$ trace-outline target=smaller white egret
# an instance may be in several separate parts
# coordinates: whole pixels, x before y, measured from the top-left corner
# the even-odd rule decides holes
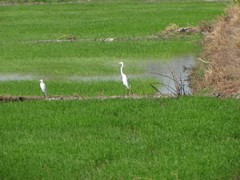
[[[47,96],[47,89],[45,84],[41,78],[40,83],[40,87],[43,93],[44,93],[44,97]]]
[[[130,89],[129,83],[127,77],[123,72],[123,68],[124,66],[123,62],[119,62],[119,63],[121,66],[120,70],[123,84],[125,85],[127,89]]]

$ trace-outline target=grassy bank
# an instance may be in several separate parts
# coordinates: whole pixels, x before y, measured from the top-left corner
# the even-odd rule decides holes
[[[34,101],[18,103],[1,103],[0,114],[1,152],[0,175],[1,179],[88,179],[132,179],[136,178],[147,179],[229,179],[239,174],[240,162],[239,158],[240,154],[239,148],[240,144],[239,135],[240,104],[238,100],[224,99],[226,100],[198,97],[188,97],[177,99],[164,99],[152,100],[148,99],[136,100],[99,100],[77,101]]]

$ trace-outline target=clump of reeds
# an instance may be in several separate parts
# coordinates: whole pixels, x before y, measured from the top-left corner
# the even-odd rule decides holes
[[[231,7],[227,9],[225,16],[221,17],[213,24],[211,28],[211,32],[205,35],[204,44],[204,48],[203,53],[200,60],[201,60],[200,64],[197,68],[193,73],[194,78],[192,78],[192,84],[193,88],[197,91],[204,89],[212,89],[214,93],[225,95],[240,94],[240,7],[236,6],[237,7]]]

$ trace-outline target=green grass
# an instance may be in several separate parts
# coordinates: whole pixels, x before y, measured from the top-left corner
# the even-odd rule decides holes
[[[61,80],[47,81],[45,82],[47,86],[48,96],[64,95],[70,95],[93,96],[97,96],[101,95],[106,96],[120,95],[124,95],[129,94],[125,87],[122,83],[120,76],[118,81],[109,80],[103,81],[92,80],[90,81],[59,81]],[[41,96],[43,95],[40,89],[39,85],[39,81],[0,81],[0,95],[11,96],[9,95],[20,96]],[[150,85],[150,83],[158,82],[153,79],[148,79],[144,78],[143,80],[133,79],[131,81],[131,94],[146,95],[157,93]]]
[[[1,28],[6,34],[2,37],[1,41],[22,41],[50,39],[56,39],[64,35],[72,34],[79,38],[93,38],[116,37],[140,37],[153,34],[158,33],[171,23],[175,23],[180,26],[193,25],[197,25],[201,21],[208,20],[208,21],[220,14],[226,5],[225,3],[207,2],[163,2],[147,3],[142,1],[136,2],[128,1],[130,2],[117,2],[99,3],[95,2],[75,4],[47,4],[35,6],[28,6],[24,5],[18,6],[6,6],[1,7]]]
[[[89,76],[99,74],[112,74],[112,65],[121,60],[132,66],[136,65],[136,61],[146,61],[153,59],[160,61],[176,56],[199,53],[201,49],[200,43],[201,35],[194,35],[183,38],[176,37],[176,38],[152,40],[145,39],[146,37],[158,34],[170,24],[175,23],[180,26],[193,26],[198,25],[201,21],[210,20],[222,13],[226,4],[214,2],[161,2],[147,3],[143,1],[131,1],[117,2],[105,1],[104,3],[94,2],[75,4],[56,4],[30,5],[0,6],[0,31],[2,35],[0,39],[0,73],[26,73],[35,75],[55,77],[57,76],[78,75]],[[69,35],[74,35],[78,40],[82,39],[87,41],[53,43],[34,43],[33,40],[54,40],[61,39],[65,40]],[[99,42],[94,39],[109,38],[110,37],[117,38],[117,40],[112,42]],[[131,73],[142,73],[142,68],[136,68],[128,71]],[[137,41],[130,40],[137,37],[144,39]]]
[[[34,101],[18,103],[2,103],[0,107],[0,139],[1,143],[0,174],[0,179],[132,179],[230,179],[238,176],[240,172],[240,125],[240,105],[239,100],[227,99],[220,99],[201,97],[183,97],[185,98],[174,99],[108,100],[68,101]]]
[[[175,40],[164,40],[160,42],[156,41],[130,42],[114,42],[110,43],[102,42],[66,43],[40,44],[31,44],[33,43],[15,45],[11,47],[13,45],[7,45],[3,47],[4,50],[2,55],[4,56],[0,63],[0,68],[1,72],[5,73],[9,72],[28,73],[36,75],[60,76],[69,75],[79,75],[88,76],[100,74],[110,74],[114,71],[111,70],[113,66],[116,66],[118,61],[124,61],[127,66],[136,66],[136,63],[140,63],[145,62],[149,59],[155,59],[162,60],[171,54],[188,54],[190,51],[193,52],[197,49],[197,46],[192,44],[192,39],[187,38],[189,41],[180,38]],[[138,68],[131,68],[129,73],[138,73],[143,71],[139,66]],[[184,43],[184,47],[180,46]],[[119,70],[115,71],[119,73]]]

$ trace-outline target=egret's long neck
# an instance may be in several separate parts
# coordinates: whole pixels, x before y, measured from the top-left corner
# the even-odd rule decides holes
[[[123,63],[120,69],[121,73],[121,75],[125,74],[123,72]]]

